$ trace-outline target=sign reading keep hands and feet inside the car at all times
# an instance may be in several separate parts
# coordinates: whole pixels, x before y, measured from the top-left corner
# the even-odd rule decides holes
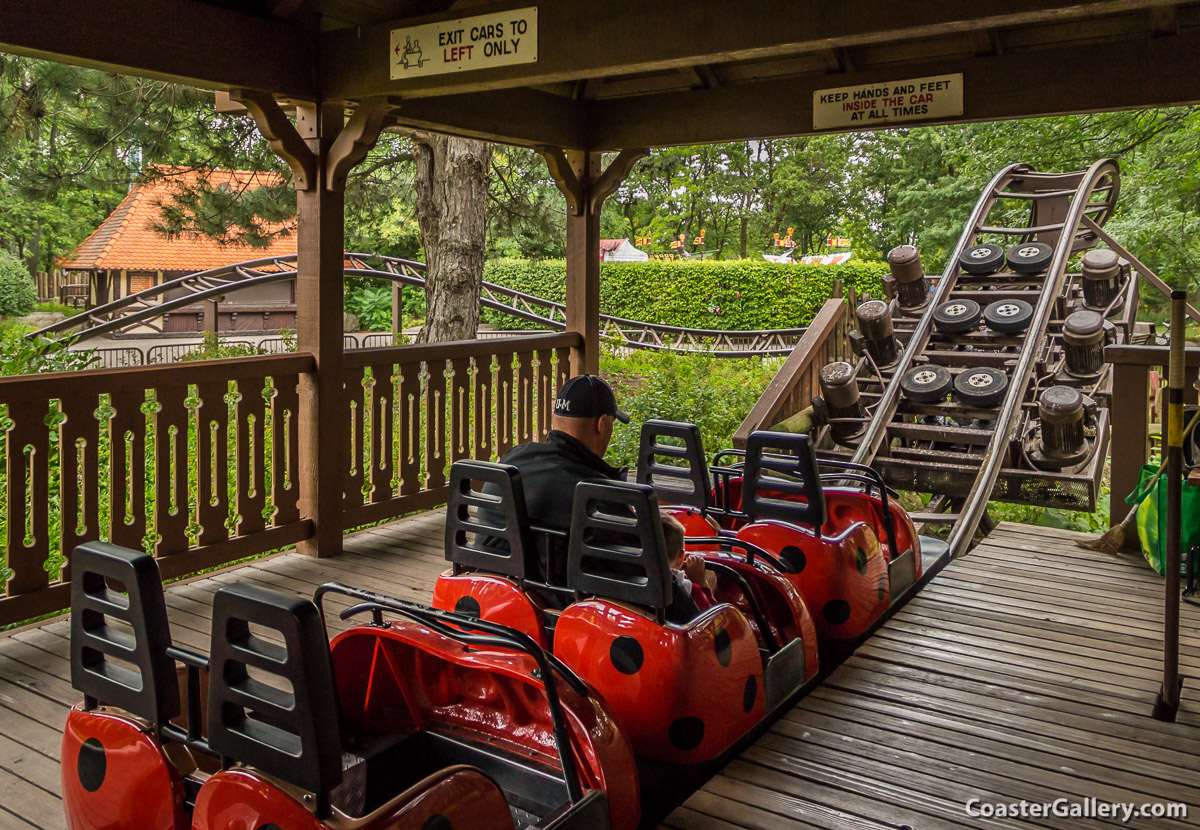
[[[537,6],[392,30],[390,44],[391,79],[396,80],[421,76],[489,68],[537,61]]]
[[[886,123],[938,119],[963,115],[963,74],[952,74],[820,90],[813,92],[813,128],[817,130],[857,126],[866,127]]]

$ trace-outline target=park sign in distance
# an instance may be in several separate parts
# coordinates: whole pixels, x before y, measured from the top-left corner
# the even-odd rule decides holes
[[[537,61],[537,6],[392,30],[390,40],[391,79],[397,80],[414,77],[490,68]]]
[[[813,92],[813,129],[818,130],[851,127],[868,127],[906,121],[937,119],[963,115],[963,77],[960,73],[820,90]]]

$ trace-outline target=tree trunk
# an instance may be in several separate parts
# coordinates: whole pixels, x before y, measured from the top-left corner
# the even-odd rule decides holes
[[[486,237],[487,172],[490,168],[492,147],[490,143],[435,134],[414,135],[416,213],[424,243],[426,267],[426,311],[425,322],[418,336],[418,342],[439,342],[474,338],[477,329]]]
[[[740,258],[746,259],[748,252],[748,229],[749,217],[743,214],[740,219],[740,231],[739,248]]]

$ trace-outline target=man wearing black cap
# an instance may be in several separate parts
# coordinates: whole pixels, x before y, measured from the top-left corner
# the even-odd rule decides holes
[[[629,416],[618,408],[612,388],[602,379],[593,375],[580,375],[570,379],[561,387],[555,402],[550,431],[545,442],[530,442],[513,448],[501,458],[501,462],[517,467],[523,483],[528,514],[533,525],[568,533],[575,487],[580,481],[598,479],[623,480],[625,471],[608,464],[603,457],[611,441],[615,420],[629,423]],[[564,561],[566,546],[564,541],[553,546]],[[552,566],[550,576],[564,577]]]

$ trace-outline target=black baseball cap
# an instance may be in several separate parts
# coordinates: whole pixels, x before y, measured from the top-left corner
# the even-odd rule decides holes
[[[617,407],[614,393],[610,386],[600,377],[593,375],[581,375],[570,378],[559,391],[554,405],[554,414],[567,417],[593,418],[608,414],[627,425],[630,420],[629,415]]]

